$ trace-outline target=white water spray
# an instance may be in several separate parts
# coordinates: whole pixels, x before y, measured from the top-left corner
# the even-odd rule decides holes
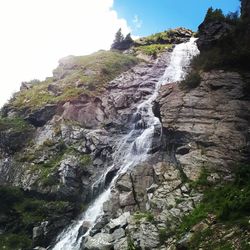
[[[191,58],[199,53],[194,38],[191,38],[189,42],[177,45],[172,52],[169,66],[166,69],[164,74],[157,83],[151,97],[138,105],[136,113],[134,116],[134,128],[126,135],[121,139],[116,151],[114,154],[114,162],[120,166],[119,170],[107,189],[102,192],[82,215],[77,222],[71,225],[58,236],[57,242],[53,249],[54,250],[79,250],[81,242],[83,236],[78,237],[78,232],[84,221],[89,223],[90,227],[89,229],[84,236],[88,235],[98,218],[103,215],[103,205],[109,198],[113,187],[118,177],[129,169],[144,161],[148,158],[148,153],[152,146],[152,142],[156,129],[160,129],[161,125],[159,119],[154,116],[152,109],[152,103],[157,97],[160,86],[166,84],[180,81],[184,79],[187,73],[187,69],[190,63]],[[105,181],[106,174],[115,166],[111,165],[98,182]]]

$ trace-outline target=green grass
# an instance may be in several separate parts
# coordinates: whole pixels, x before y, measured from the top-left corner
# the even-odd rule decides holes
[[[10,101],[9,105],[13,108],[27,108],[33,110],[35,110],[49,103],[51,104],[71,100],[78,97],[82,94],[95,95],[102,91],[107,83],[112,80],[120,74],[135,65],[139,61],[135,57],[112,51],[100,51],[87,56],[74,56],[70,57],[61,65],[59,65],[55,72],[64,72],[64,75],[58,80],[53,82],[53,79],[50,78],[40,83],[34,84],[32,88],[18,92],[14,96]],[[56,84],[61,93],[56,96],[52,93],[48,91],[48,87],[51,83]],[[90,72],[92,73],[85,73]]]
[[[225,240],[221,239],[218,241],[215,236],[216,232],[209,228],[206,229],[198,232],[197,232],[192,236],[188,249],[193,250],[197,250],[201,248],[205,249],[222,250],[233,250],[234,248],[232,245],[232,243]]]
[[[221,21],[230,25],[231,25],[231,30],[223,35],[216,43],[210,45],[210,48],[202,49],[200,55],[195,58],[193,62],[193,66],[199,70],[208,71],[212,69],[239,70],[249,71],[250,62],[250,39],[247,30],[249,30],[249,21],[244,20],[235,13],[230,13],[225,17],[220,9],[214,10],[210,7],[204,20],[205,25],[211,22],[216,21]],[[202,30],[198,32],[198,36],[202,31]]]
[[[170,42],[170,40],[169,31],[166,31],[162,32],[156,33],[146,37],[140,38],[134,42],[136,42],[136,45],[143,45],[160,44],[169,44]]]
[[[159,229],[159,240],[161,245],[163,245],[168,238],[169,236],[169,230],[168,232],[167,228],[163,228]]]
[[[160,44],[172,44],[173,40],[173,39],[176,35],[178,38],[178,29],[170,29],[165,31],[153,34],[149,36],[140,38],[139,39],[135,41],[135,45],[138,46],[143,45]]]
[[[190,90],[195,88],[199,86],[201,82],[201,77],[199,72],[194,70],[193,70],[186,76],[185,80],[181,81],[179,85],[181,89],[186,90]]]
[[[134,219],[138,222],[143,219],[145,218],[147,222],[148,221],[150,222],[154,221],[154,217],[152,213],[150,212],[144,212],[146,213],[140,212],[136,212],[134,215]]]
[[[136,246],[130,234],[128,232],[127,239],[128,245],[127,250],[141,250],[141,248]]]
[[[4,235],[0,235],[0,250],[15,250],[26,249],[30,249],[32,244],[32,240],[26,235],[18,234],[2,234]]]
[[[0,204],[1,202],[0,211],[1,215],[4,215],[0,219],[0,223],[5,223],[5,230],[0,236],[0,249],[26,249],[31,247],[32,239],[32,228],[37,225],[39,225],[42,221],[47,220],[54,216],[58,217],[59,215],[63,215],[69,206],[69,202],[63,201],[47,201],[37,197],[31,195],[26,193],[20,189],[13,187],[0,187]]]
[[[34,131],[34,130],[33,126],[32,126],[22,119],[20,118],[0,118],[0,148],[5,152],[10,153],[14,153],[20,150],[27,144],[30,142],[31,136]]]
[[[206,218],[208,214],[212,214],[216,215],[217,219],[223,223],[232,224],[236,224],[244,228],[250,229],[249,218],[250,220],[250,185],[249,181],[250,177],[250,165],[241,165],[236,167],[234,171],[235,178],[234,182],[226,183],[222,186],[207,186],[207,182],[202,180],[205,175],[201,178],[200,185],[205,185],[204,197],[201,203],[188,215],[184,217],[180,226],[178,230],[182,233],[188,230],[193,226],[202,220]]]
[[[135,48],[136,52],[140,52],[146,55],[153,56],[155,57],[159,54],[167,50],[168,49],[172,48],[172,45],[170,44],[153,44],[151,45],[139,46]]]
[[[0,132],[8,130],[12,132],[21,132],[25,133],[25,132],[30,130],[33,127],[26,122],[26,121],[21,118],[16,117],[14,118],[0,118]]]
[[[212,185],[208,180],[209,172],[205,167],[202,167],[199,177],[196,181],[191,181],[189,182],[190,186],[191,187],[196,189],[201,187],[202,188],[206,188]]]
[[[82,167],[85,167],[91,164],[92,164],[92,159],[90,155],[88,154],[83,154],[85,155],[81,155],[80,158],[80,163]]]

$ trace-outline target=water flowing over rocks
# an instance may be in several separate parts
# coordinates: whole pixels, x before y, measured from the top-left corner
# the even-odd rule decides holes
[[[101,177],[94,186],[100,187],[99,183],[105,183],[107,177],[112,169],[117,168],[118,170],[110,183],[83,215],[82,219],[70,227],[58,237],[58,241],[53,249],[65,249],[69,248],[76,249],[109,249],[116,246],[125,247],[129,244],[128,234],[140,240],[130,239],[142,249],[156,249],[159,245],[159,228],[162,224],[167,223],[166,218],[173,218],[178,219],[182,213],[191,210],[195,202],[199,201],[201,195],[194,193],[190,197],[186,198],[184,192],[189,193],[188,187],[182,185],[181,175],[181,171],[169,160],[167,164],[164,163],[164,155],[161,143],[161,132],[159,119],[155,117],[152,111],[152,103],[156,97],[158,89],[161,84],[179,79],[183,79],[185,75],[184,69],[188,66],[192,53],[197,53],[193,46],[194,40],[187,44],[181,45],[176,50],[171,58],[169,68],[162,73],[163,77],[156,82],[151,80],[155,78],[153,71],[146,74],[142,73],[134,68],[133,72],[140,73],[140,83],[138,84],[137,78],[130,75],[128,85],[126,82],[127,73],[111,83],[109,98],[116,90],[116,88],[126,91],[130,91],[130,86],[135,84],[143,87],[143,91],[147,82],[148,81],[144,81],[145,76],[150,77],[151,86],[156,85],[155,90],[147,100],[144,94],[142,101],[138,106],[134,105],[135,114],[132,117],[128,112],[128,119],[123,112],[122,118],[132,122],[127,124],[132,126],[118,144],[115,152],[114,150],[114,164]],[[140,211],[150,217],[156,217],[158,222],[155,226],[148,221],[143,221],[137,234],[138,227],[132,226],[138,224],[134,219],[133,215],[128,214],[129,218],[128,222],[122,222],[123,218],[127,218],[126,213]],[[121,97],[113,99],[117,112],[126,110],[128,103],[131,105],[131,101],[127,102],[129,97]],[[84,235],[79,238],[79,229],[82,230],[82,221],[89,221],[92,225]],[[176,199],[183,198],[184,206],[178,203],[178,209]],[[160,212],[169,213],[164,219]],[[155,66],[164,59],[162,56],[157,62]],[[165,58],[169,58],[168,54],[165,54]],[[175,69],[172,64],[177,64]],[[177,71],[173,74],[172,69]],[[119,82],[121,80],[122,87]]]

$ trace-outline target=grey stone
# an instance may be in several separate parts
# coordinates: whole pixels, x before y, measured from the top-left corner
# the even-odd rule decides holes
[[[111,250],[113,246],[113,237],[109,234],[101,233],[99,233],[93,236],[94,237],[88,236],[86,237],[83,244],[85,246],[81,249],[86,250]]]
[[[124,213],[117,218],[115,219],[111,219],[111,221],[107,224],[105,228],[107,229],[109,233],[115,232],[113,231],[119,228],[125,228],[125,227],[128,223],[128,219],[130,216],[130,212],[126,212]]]
[[[114,240],[118,240],[125,237],[125,230],[123,228],[119,228],[115,230],[112,234],[112,235],[114,239]]]

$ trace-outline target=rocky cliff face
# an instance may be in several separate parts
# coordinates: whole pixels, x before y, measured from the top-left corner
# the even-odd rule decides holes
[[[54,73],[54,81],[30,86],[22,87],[21,92],[17,94],[11,102],[3,108],[4,118],[1,119],[0,129],[1,137],[0,149],[1,155],[0,166],[1,186],[18,187],[25,190],[24,201],[20,201],[17,205],[22,205],[28,195],[30,203],[44,203],[53,201],[54,210],[51,215],[46,216],[35,207],[34,211],[41,218],[37,220],[30,219],[27,223],[27,228],[25,233],[31,236],[33,227],[33,245],[47,246],[81,209],[85,209],[81,204],[87,205],[99,192],[100,186],[92,186],[112,162],[112,154],[115,149],[116,142],[130,126],[130,121],[137,104],[146,99],[163,73],[168,62],[169,52],[150,63],[141,62],[136,66],[127,71],[130,61],[125,66],[125,72],[110,82],[99,92],[93,90],[91,94],[85,92],[84,83],[79,87],[83,93],[79,97],[42,105],[39,99],[36,107],[31,105],[36,102],[33,95],[38,98],[50,94],[49,100],[53,102],[57,97],[61,97],[65,91],[63,84],[69,84],[63,80],[78,71],[78,64],[72,64],[72,58],[62,60],[59,67]],[[21,229],[10,228],[13,218],[4,210],[1,231],[17,235]],[[111,181],[117,169],[112,169],[105,180],[106,185]],[[14,218],[17,223],[23,224],[25,218]],[[95,74],[87,69],[83,69],[86,74]],[[17,211],[15,202],[13,208],[17,214],[24,211]],[[3,190],[2,199],[8,194]],[[79,80],[75,79],[75,84],[79,86]],[[56,209],[64,211],[64,205],[67,212],[63,213]],[[42,93],[39,93],[39,88],[43,88]],[[19,107],[15,104],[22,101]],[[131,61],[137,61],[134,57]]]
[[[235,72],[211,71],[202,74],[200,86],[188,92],[183,90],[175,83],[162,86],[155,105],[162,123],[163,131],[161,149],[153,154],[147,162],[136,167],[132,171],[121,176],[116,183],[116,187],[113,191],[111,200],[105,204],[105,217],[92,230],[90,235],[85,240],[85,249],[104,249],[104,245],[109,249],[134,249],[196,249],[189,245],[192,240],[193,235],[202,232],[214,224],[214,228],[224,237],[231,233],[227,240],[231,242],[236,240],[244,242],[244,237],[249,238],[249,233],[243,234],[240,229],[236,227],[231,231],[218,227],[213,217],[209,218],[193,227],[190,233],[182,239],[178,235],[182,217],[192,211],[201,201],[203,194],[203,190],[198,188],[194,183],[200,183],[201,178],[206,170],[206,181],[211,185],[216,185],[233,179],[232,168],[237,167],[237,163],[249,163],[249,119],[250,115],[249,102],[249,97],[245,92],[249,75],[244,77]],[[101,248],[97,242],[101,237],[104,244]],[[208,238],[203,247],[208,247],[209,242]],[[242,234],[239,238],[236,234]],[[240,245],[235,249],[241,249]]]
[[[54,72],[54,77],[41,83],[23,85],[22,90],[2,110],[3,116],[0,121],[0,199],[7,204],[0,211],[2,245],[12,249],[18,248],[46,247],[54,241],[56,235],[80,213],[101,190],[98,180],[113,161],[113,153],[116,149],[116,143],[131,126],[131,119],[138,104],[147,99],[169,63],[171,50],[167,47],[157,58],[151,57],[147,62],[139,61],[135,57],[112,52],[110,56],[105,52],[94,56],[94,63],[89,65],[84,58],[69,57],[60,61],[60,65]],[[248,88],[250,79],[249,72],[240,73],[228,71],[216,70],[201,73],[201,82],[198,87],[188,91],[183,89],[176,83],[162,86],[154,106],[154,114],[160,118],[162,126],[162,140],[154,143],[147,162],[140,164],[117,179],[110,200],[104,204],[104,215],[90,232],[89,236],[84,239],[83,249],[190,249],[188,245],[192,232],[182,238],[183,232],[178,232],[183,217],[197,207],[203,196],[203,189],[197,187],[206,172],[206,181],[211,185],[234,179],[232,172],[235,164],[249,162],[249,124],[250,112]],[[204,230],[216,222],[212,214],[206,221],[192,229],[195,232]],[[104,187],[109,184],[120,166],[116,166],[108,172],[104,181]],[[233,243],[239,228],[235,229],[235,235],[227,236],[230,232],[226,229],[215,228]],[[180,30],[180,35],[177,40],[170,40],[174,44],[190,37],[193,33]],[[82,225],[81,230],[82,234],[88,230],[88,225]],[[249,237],[249,232],[245,232],[245,238]],[[24,234],[26,241],[20,240]],[[18,243],[13,248],[14,239]],[[185,228],[186,232],[191,228]]]
[[[175,152],[176,160],[183,166],[183,170],[189,179],[195,179],[199,175],[200,167],[205,166],[209,166],[217,168],[221,171],[228,171],[229,167],[238,162],[249,162],[249,144],[248,140],[249,136],[249,102],[247,94],[245,90],[247,86],[247,79],[235,72],[226,72],[221,70],[202,73],[200,86],[187,92],[180,89],[178,85],[167,85],[163,87],[158,99],[163,127],[166,135],[171,134],[171,145]],[[170,142],[166,137],[166,143]]]

